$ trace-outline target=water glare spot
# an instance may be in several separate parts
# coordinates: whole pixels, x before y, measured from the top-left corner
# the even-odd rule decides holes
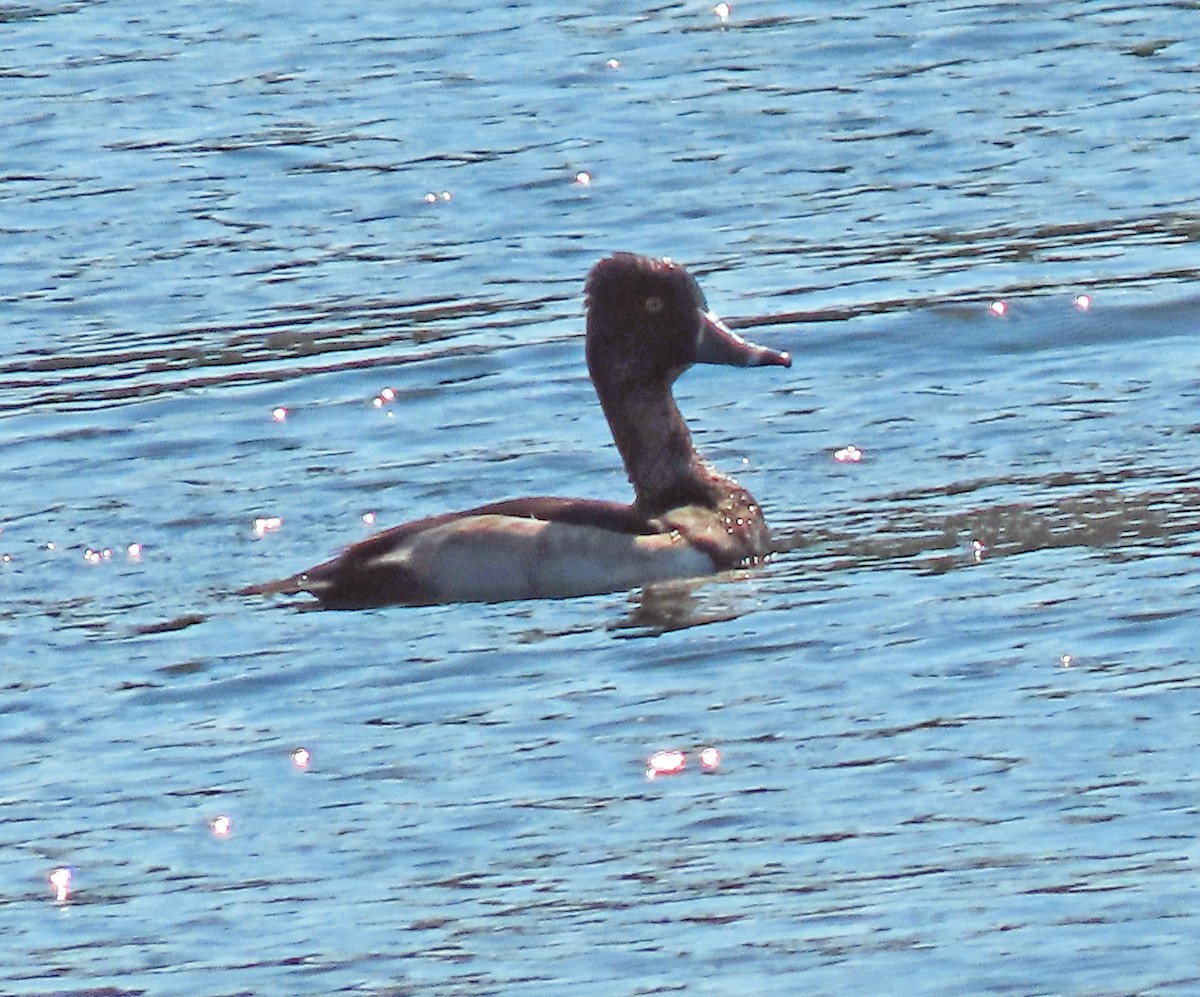
[[[1074,298],[1073,303],[1075,308],[1080,311],[1089,311],[1092,305],[1092,297],[1087,294],[1079,294]]]
[[[311,761],[311,753],[307,748],[299,747],[292,752],[291,757],[292,762],[295,768],[302,770],[307,769]]]
[[[85,551],[83,556],[86,562],[90,564],[98,564],[112,558],[113,552],[111,548],[95,549],[89,547]]]
[[[972,541],[973,557],[976,563],[981,563],[987,551],[987,546],[983,541],[976,539]]]
[[[1074,660],[1072,655],[1068,653],[1069,654],[1063,654],[1060,658],[1060,666],[1065,669],[1072,667]]]
[[[587,171],[581,171],[575,174],[574,181],[576,185],[583,186],[590,186],[592,181],[592,174]]]
[[[278,423],[282,423],[286,421],[290,411],[285,407],[279,406],[272,409],[272,420]]]
[[[372,400],[372,406],[377,409],[381,409],[388,405],[392,404],[397,398],[397,392],[392,387],[384,387]],[[388,416],[391,417],[391,412]]]
[[[1002,317],[1006,315],[1009,309],[1008,303],[1002,300],[995,300],[988,307],[989,312],[995,316]]]
[[[714,6],[713,11],[722,23],[728,20],[732,12],[732,4],[725,2],[720,2]]]
[[[674,775],[684,770],[686,763],[686,753],[679,750],[661,750],[651,755],[647,762],[646,779],[652,780],[661,775]]]
[[[372,526],[376,523],[377,515],[375,511],[369,511],[364,513],[361,518],[364,525]]]
[[[217,837],[226,837],[230,834],[232,827],[231,819],[225,815],[220,815],[212,820],[210,826],[213,835]]]
[[[840,463],[859,463],[863,458],[864,454],[859,448],[853,445],[849,445],[838,449],[834,453],[834,459]]]
[[[256,537],[262,537],[269,533],[278,531],[283,527],[283,517],[273,516],[268,517],[259,517],[254,520],[253,526],[254,532]]]
[[[714,746],[702,748],[699,754],[700,763],[703,771],[708,772],[713,772],[720,766],[720,751]]]
[[[425,193],[424,198],[425,203],[432,205],[441,202],[448,202],[452,200],[452,195],[450,191],[432,192]]]
[[[58,867],[52,871],[48,877],[50,886],[54,894],[56,903],[64,903],[68,900],[74,871],[69,867]]]
[[[140,560],[143,550],[143,545],[137,542],[133,542],[128,545],[126,549],[127,556],[132,560]]]
[[[611,70],[615,70],[621,68],[621,63],[619,59],[614,58],[610,58],[606,63],[607,67]]]

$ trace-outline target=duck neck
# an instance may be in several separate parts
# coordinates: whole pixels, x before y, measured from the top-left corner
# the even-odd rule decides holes
[[[717,507],[723,493],[721,486],[728,481],[703,460],[696,451],[688,429],[668,388],[634,386],[611,392],[598,389],[600,400],[635,493],[635,507],[647,515],[653,516],[673,508],[696,504]]]

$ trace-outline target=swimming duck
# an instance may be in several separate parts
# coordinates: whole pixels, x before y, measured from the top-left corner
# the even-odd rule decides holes
[[[660,580],[699,576],[760,561],[770,550],[769,532],[757,502],[742,486],[701,459],[671,394],[672,383],[695,362],[745,366],[790,366],[790,355],[746,342],[709,311],[699,285],[683,267],[671,261],[618,252],[594,265],[587,279],[586,359],[591,378],[636,495],[632,504],[586,499],[535,497],[503,501],[403,524],[353,545],[336,558],[289,578],[246,589],[251,594],[310,593],[326,608],[349,609],[388,605],[567,597],[624,590]]]

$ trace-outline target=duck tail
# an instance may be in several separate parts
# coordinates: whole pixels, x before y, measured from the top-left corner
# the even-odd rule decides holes
[[[304,574],[299,574],[290,577],[247,586],[237,591],[238,596],[253,596],[296,595],[311,592],[311,581],[307,580]]]

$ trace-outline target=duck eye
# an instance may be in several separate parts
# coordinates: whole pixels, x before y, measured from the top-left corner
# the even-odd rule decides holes
[[[653,295],[646,298],[644,305],[645,311],[649,314],[653,315],[661,312],[663,308],[663,299],[659,296]]]

